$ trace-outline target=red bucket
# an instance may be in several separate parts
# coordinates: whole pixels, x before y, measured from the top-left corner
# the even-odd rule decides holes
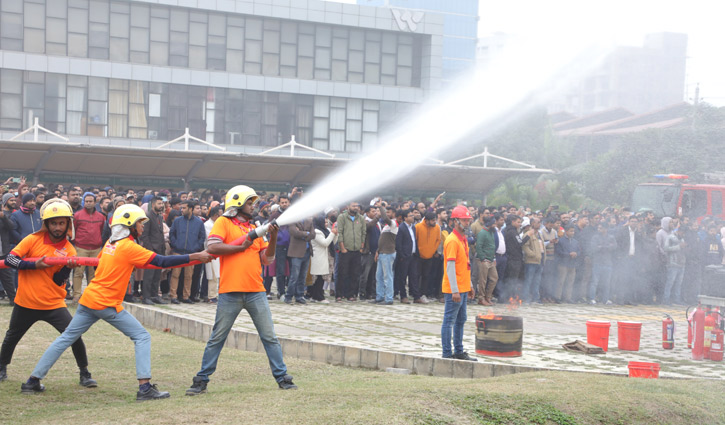
[[[599,321],[591,320],[586,322],[587,328],[587,343],[600,347],[606,352],[608,351],[609,333],[611,324],[607,321]]]
[[[639,351],[641,330],[642,323],[638,322],[617,321],[618,333],[618,349],[626,351]]]
[[[656,379],[659,377],[660,366],[658,363],[640,362],[632,361],[628,363],[629,373],[629,377],[647,378]]]

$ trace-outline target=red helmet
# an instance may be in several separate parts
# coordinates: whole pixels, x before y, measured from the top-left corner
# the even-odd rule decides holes
[[[459,205],[452,210],[451,217],[452,218],[460,219],[465,218],[472,218],[470,214],[468,209],[464,206],[463,205]]]

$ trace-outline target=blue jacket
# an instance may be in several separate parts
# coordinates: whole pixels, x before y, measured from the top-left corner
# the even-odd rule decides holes
[[[193,216],[189,219],[181,215],[174,220],[170,229],[169,236],[170,246],[175,253],[182,254],[188,254],[198,252],[204,250],[204,243],[206,238],[206,234],[203,223],[200,218]]]
[[[38,209],[36,208],[31,214],[27,214],[19,210],[18,210],[11,214],[10,219],[15,224],[15,229],[11,230],[11,242],[14,246],[27,236],[39,230],[42,225]]]
[[[582,255],[577,239],[573,238],[570,239],[565,236],[560,238],[555,248],[555,255],[558,261],[558,265],[573,268],[577,267],[577,258],[571,258],[570,253],[572,252],[576,252],[578,256]]]

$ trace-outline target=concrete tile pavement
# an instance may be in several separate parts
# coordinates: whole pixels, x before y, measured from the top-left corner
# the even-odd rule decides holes
[[[475,315],[489,313],[520,316],[524,318],[523,356],[514,358],[477,356],[481,362],[566,370],[626,374],[628,361],[658,362],[661,367],[660,377],[700,377],[725,379],[725,369],[721,363],[707,361],[693,362],[686,347],[687,330],[684,307],[646,306],[612,306],[575,304],[549,305],[525,305],[515,308],[505,305],[490,307],[468,304],[468,318],[464,335],[464,345],[469,354],[475,355]],[[378,350],[382,353],[392,353],[438,358],[441,352],[440,329],[443,313],[443,304],[438,303],[405,305],[396,302],[393,306],[375,305],[360,301],[324,304],[290,305],[275,300],[270,302],[276,333],[281,338],[327,344],[330,348],[326,355],[329,360],[339,363],[356,363],[358,357],[342,356],[338,345],[355,349]],[[579,339],[586,342],[586,320],[607,320],[611,322],[608,354],[588,355],[566,351],[560,345]],[[216,307],[210,304],[195,304],[151,307],[180,317],[213,325]],[[640,350],[635,352],[617,350],[617,325],[618,320],[642,322]],[[665,312],[676,319],[675,350],[663,350],[661,343],[661,319]],[[255,333],[255,329],[247,313],[241,312],[233,329]],[[407,365],[410,355],[390,362]]]

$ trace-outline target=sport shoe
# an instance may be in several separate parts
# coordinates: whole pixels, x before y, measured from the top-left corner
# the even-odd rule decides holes
[[[593,299],[589,301],[589,304],[594,305],[598,304],[597,303],[596,300]]]
[[[293,383],[293,377],[290,375],[284,375],[283,380],[278,382],[279,388],[285,390],[291,389],[295,389],[299,388]]]
[[[188,396],[192,396],[202,394],[207,392],[207,382],[202,379],[202,378],[195,376],[193,380],[192,386],[186,390],[185,394]]]
[[[89,388],[96,388],[98,385],[96,380],[92,379],[91,374],[91,373],[86,370],[87,371],[81,371],[80,374],[80,379],[79,384],[84,387]]]
[[[607,305],[611,305],[614,303],[610,300],[607,300],[605,304]]]
[[[140,390],[137,392],[137,396],[136,401],[143,401],[161,399],[169,398],[170,396],[169,392],[163,392],[159,391],[156,384],[152,384],[144,391]]]
[[[30,378],[26,383],[21,384],[21,393],[26,394],[34,394],[43,392],[45,389],[44,385],[40,383],[40,379],[34,379]]]
[[[477,359],[475,358],[470,357],[467,352],[463,352],[461,353],[455,354],[454,353],[452,357],[455,359],[471,361],[477,361]]]
[[[5,381],[7,378],[7,369],[6,371],[7,366],[5,365],[0,365],[0,382]]]
[[[301,299],[297,299],[295,302],[299,304],[303,304],[303,305],[307,304],[307,301],[303,298],[299,298]]]
[[[173,304],[178,304],[176,305],[180,304],[180,301],[176,298],[171,298],[170,303]]]

